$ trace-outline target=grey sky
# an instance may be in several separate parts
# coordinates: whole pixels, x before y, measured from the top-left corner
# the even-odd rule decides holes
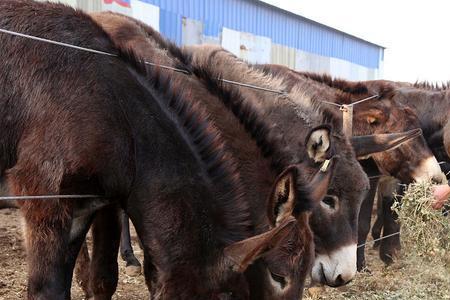
[[[393,80],[413,82],[417,80],[444,81],[450,80],[450,39],[447,34],[450,27],[450,1],[442,0],[379,0],[375,1],[359,0],[262,0],[314,20],[341,30],[386,47],[384,69],[384,78]]]

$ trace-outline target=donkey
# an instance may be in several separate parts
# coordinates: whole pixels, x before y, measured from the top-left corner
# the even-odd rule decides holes
[[[251,217],[255,226],[255,233],[261,233],[274,226],[277,221],[272,215],[267,215],[266,208],[266,200],[270,193],[269,183],[274,181],[281,170],[285,168],[283,164],[282,153],[276,149],[277,141],[265,134],[270,131],[262,120],[253,115],[253,111],[248,107],[236,107],[242,114],[247,116],[247,129],[223,103],[232,101],[239,105],[241,101],[239,92],[231,93],[221,89],[209,89],[204,79],[193,74],[189,76],[179,72],[168,71],[171,81],[180,81],[189,87],[188,93],[193,104],[204,107],[208,112],[212,120],[226,140],[233,154],[238,160],[238,168],[242,176],[242,182],[248,192],[245,197],[249,200]],[[311,258],[304,252],[313,253],[312,248],[302,242],[303,232],[309,232],[309,225],[297,227],[298,232],[292,232],[290,238],[280,241],[278,248],[274,249],[255,264],[246,274],[251,288],[250,293],[252,299],[296,299],[301,296],[305,279],[310,270]],[[184,54],[173,56],[169,54],[180,50],[144,24],[122,15],[111,13],[100,13],[91,15],[110,35],[117,45],[130,48],[147,61],[168,66],[189,69],[188,65],[183,65],[179,58],[183,59]],[[316,190],[314,197],[315,201],[321,201],[327,190],[329,184],[312,180],[311,186]],[[299,224],[304,224],[305,216],[299,215],[296,208],[293,212],[286,210],[283,214],[292,214],[299,220]],[[299,164],[298,169],[305,173],[313,173],[316,171]],[[257,132],[253,139],[248,131]],[[145,267],[145,272],[151,272]],[[150,282],[146,283],[151,286]]]
[[[356,238],[357,216],[361,199],[368,188],[367,178],[357,162],[351,147],[349,143],[332,122],[327,111],[320,108],[308,97],[306,88],[299,87],[299,89],[286,95],[275,95],[252,89],[238,88],[234,85],[218,84],[214,78],[224,78],[229,80],[253,84],[273,90],[284,90],[282,80],[276,77],[266,76],[240,60],[225,50],[209,46],[187,48],[192,56],[190,68],[197,76],[201,76],[217,89],[239,90],[243,95],[244,105],[254,106],[257,113],[262,115],[279,135],[289,153],[288,161],[293,162],[301,161],[305,157],[310,157],[309,164],[316,165],[329,155],[330,150],[340,154],[340,158],[328,194],[318,208],[314,210],[311,221],[316,243],[316,257],[312,271],[313,280],[333,286],[343,285],[351,280],[356,272]],[[246,120],[237,109],[232,110],[245,124]],[[303,101],[302,105],[295,104],[292,98]],[[314,129],[312,136],[307,136],[312,129]]]
[[[399,132],[416,128],[421,128],[418,118],[412,110],[398,101],[391,100],[393,90],[404,83],[399,83],[392,85],[387,81],[380,81],[378,85],[372,85],[362,82],[351,82],[339,79],[333,79],[329,76],[310,73],[303,73],[294,71],[282,66],[267,66],[266,68],[286,74],[291,82],[306,82],[314,84],[320,93],[328,93],[332,102],[340,104],[348,104],[357,100],[376,94],[380,95],[378,99],[367,101],[354,106],[353,127],[354,134],[367,134],[393,132]],[[369,176],[377,177],[380,173],[387,174],[395,177],[405,184],[430,178],[439,183],[445,181],[445,176],[442,172],[433,153],[428,147],[423,137],[419,137],[404,144],[392,151],[381,152],[373,155],[370,159],[361,162]],[[371,190],[362,205],[359,220],[359,243],[363,245],[366,240],[369,230],[374,197],[378,179],[371,179]],[[380,250],[380,257],[387,264],[391,263],[400,249],[399,235],[382,240]],[[399,231],[399,224],[395,221],[396,217],[390,208],[393,203],[385,203],[383,207],[384,223],[383,235],[387,236]],[[358,270],[363,269],[365,265],[364,252],[364,245],[358,249]]]
[[[392,107],[398,102],[411,108],[414,112],[418,119],[418,123],[423,132],[428,145],[433,153],[440,162],[440,166],[444,173],[448,174],[450,170],[449,147],[449,122],[448,113],[449,109],[448,100],[448,84],[445,83],[440,85],[424,82],[418,82],[414,84],[400,82],[386,81],[379,82],[378,80],[365,82],[370,87],[376,89],[382,85],[387,85],[392,87],[392,92],[389,94]],[[396,221],[391,218],[384,215],[377,216],[383,220],[383,225],[380,226],[380,221],[377,222],[377,226],[373,228],[372,235],[376,238],[380,236],[381,229],[386,223],[390,224]],[[384,196],[382,206],[386,206],[393,201],[391,197]]]
[[[259,235],[251,237],[252,223],[234,159],[217,131],[200,107],[189,105],[182,86],[168,84],[168,79],[157,72],[150,72],[143,77],[144,68],[129,54],[114,45],[107,34],[88,16],[69,7],[57,4],[5,0],[0,3],[0,27],[53,40],[64,37],[65,42],[114,54],[119,57],[102,56],[21,38],[0,34],[0,49],[4,58],[0,63],[0,85],[1,127],[7,130],[1,137],[0,157],[1,175],[5,174],[9,189],[16,195],[62,194],[80,191],[105,195],[108,206],[75,219],[74,215],[96,200],[77,201],[73,200],[17,201],[25,220],[25,233],[29,270],[28,299],[69,299],[74,261],[89,226],[93,220],[94,250],[92,267],[97,266],[101,251],[117,251],[119,230],[116,206],[123,207],[135,225],[144,247],[144,254],[159,272],[152,289],[152,297],[158,299],[244,299],[248,297],[247,282],[241,273],[259,256],[274,248],[300,224],[287,213],[284,206],[297,208],[299,214],[308,213],[306,209],[314,204],[296,166],[291,166],[280,175],[271,192],[266,209],[276,221],[273,228]],[[96,299],[106,299],[112,296],[103,293],[106,287],[117,283],[108,281],[108,274],[117,274],[117,262],[110,262],[111,267],[93,276]],[[113,242],[113,249],[102,248],[99,238]],[[331,175],[323,171],[318,180],[327,182]]]
[[[448,88],[444,83],[441,88],[434,84],[418,82],[413,85],[409,84],[394,82],[387,82],[384,84],[395,87],[390,94],[390,100],[398,102],[411,108],[417,115],[420,127],[422,128],[425,138],[430,145],[436,145],[436,152],[439,152],[437,148],[443,145],[448,157],[450,154],[450,146],[449,119],[448,114],[450,107],[448,103],[450,96]],[[365,84],[373,88],[379,88],[381,82],[375,81],[369,81]],[[439,156],[443,156],[441,152]]]
[[[126,17],[115,14],[105,13],[92,15],[114,38],[118,43],[132,48],[153,63],[161,64],[169,66],[183,68],[188,70],[192,68],[191,66],[187,67],[185,62],[189,59],[189,55],[187,55],[166,41],[158,34],[150,28],[139,22]],[[234,137],[238,135],[230,129],[229,117],[221,117],[221,115],[226,115],[230,112],[225,112],[220,106],[214,105],[214,99],[210,99],[203,94],[199,94],[200,96],[193,97],[207,106],[213,117],[215,116],[215,122],[224,125],[217,125],[224,132],[230,132],[225,135]],[[272,282],[278,281],[280,286],[286,286],[286,282],[295,282],[293,279],[286,276],[272,276]],[[203,82],[207,77],[201,69],[199,75],[195,73],[190,76],[196,76]],[[247,115],[239,104],[232,109],[236,111],[240,111],[241,115]],[[242,165],[248,165],[249,157],[254,160],[255,155],[250,155],[246,154],[242,156],[247,162]],[[194,82],[190,85],[197,87],[190,92],[192,93],[199,93],[200,88]],[[250,179],[253,174],[259,173],[248,170],[249,176],[243,176]],[[212,86],[216,87],[217,83],[211,83],[206,80],[206,86]],[[241,117],[243,123],[248,125],[249,120]],[[241,147],[236,147],[236,155],[239,155],[240,151]],[[167,57],[167,53],[172,53],[173,59]],[[212,92],[216,90],[224,90],[221,88],[214,88]],[[243,139],[239,138],[234,140],[240,141],[245,139],[245,134]],[[231,106],[236,105],[234,100]],[[172,79],[177,75],[172,74]],[[258,184],[262,187],[265,185]],[[162,49],[158,51],[158,47]],[[228,99],[228,107],[230,104]],[[312,142],[308,144],[314,145]],[[285,288],[284,290],[290,290]]]

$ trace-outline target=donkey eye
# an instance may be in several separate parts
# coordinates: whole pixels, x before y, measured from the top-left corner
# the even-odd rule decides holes
[[[326,195],[322,201],[322,202],[330,208],[335,209],[337,200],[337,197],[335,196],[330,195]]]
[[[272,278],[275,282],[279,283],[281,288],[282,288],[283,290],[286,285],[286,279],[282,276],[275,274],[271,272],[270,273],[270,274]]]

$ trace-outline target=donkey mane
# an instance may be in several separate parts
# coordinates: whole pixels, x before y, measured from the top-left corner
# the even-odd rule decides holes
[[[158,92],[155,98],[167,115],[174,123],[193,153],[199,161],[207,181],[213,186],[218,187],[219,193],[212,197],[210,207],[215,210],[215,214],[222,216],[217,235],[218,239],[226,245],[244,239],[250,235],[250,217],[248,204],[244,199],[244,189],[240,182],[240,174],[235,160],[227,149],[220,132],[214,126],[205,110],[188,100],[189,96],[188,92],[184,92],[184,87],[182,83],[162,73],[160,68],[147,66],[141,58],[131,49],[125,49],[115,44],[120,58],[131,67],[133,71],[137,72],[137,78],[143,87],[150,85]]]
[[[394,95],[396,89],[394,85],[393,85],[388,82],[378,82],[376,86],[376,90],[372,91],[365,82],[353,82],[340,79],[333,78],[327,74],[320,74],[304,72],[299,72],[293,71],[300,75],[315,81],[326,85],[337,90],[336,97],[336,102],[340,104],[350,104],[357,101],[363,99],[354,99],[358,96],[360,97],[371,96],[373,92],[378,95],[377,99],[387,98],[391,99]]]
[[[207,70],[196,68],[191,64],[192,56],[188,51],[184,51],[172,42],[163,37],[151,27],[139,21],[129,18],[144,30],[146,34],[181,63],[180,68],[188,70],[196,75],[200,79],[205,81],[207,89],[214,95],[218,96],[227,108],[232,110],[256,142],[264,157],[272,157],[272,167],[280,173],[285,168],[286,164],[280,150],[275,146],[276,142],[274,137],[269,135],[270,130],[268,126],[258,115],[251,105],[245,103],[239,91],[231,89],[225,89],[220,81],[213,79],[221,77],[220,71],[214,74]]]
[[[364,83],[360,82],[353,82],[342,79],[337,78],[333,78],[328,74],[321,74],[309,72],[302,72],[292,71],[302,76],[307,78],[329,86],[330,87],[337,89],[350,94],[355,95],[368,94],[369,92],[367,87]]]
[[[181,49],[173,43],[163,37],[151,27],[134,19],[128,18],[133,22],[139,26],[149,38],[153,39],[162,49],[167,50],[170,55],[175,58],[175,61],[180,63],[179,68],[187,70],[196,75],[199,79],[204,81],[208,91],[217,96],[227,108],[231,110],[256,142],[263,156],[270,159],[272,168],[279,174],[289,165],[288,160],[277,146],[277,138],[270,134],[269,126],[262,119],[251,105],[243,100],[241,93],[236,89],[227,89],[223,87],[223,83],[215,79],[222,77],[220,72],[210,71],[195,67],[191,64],[192,56],[188,51]],[[311,209],[312,201],[310,201],[310,191],[307,184],[301,176],[297,176],[297,188],[298,196],[304,201],[297,201],[294,210],[294,214],[298,214],[305,210]]]
[[[176,57],[180,65],[174,67],[186,70],[186,71],[190,72],[189,67],[190,56],[186,53],[183,53],[182,49],[176,45],[176,44],[165,38],[158,32],[148,25],[140,21],[125,15],[118,13],[112,12],[108,12],[109,14],[121,17],[121,18],[125,18],[129,21],[136,24],[137,26],[141,28],[143,34],[152,39],[162,48],[164,49],[174,57]],[[123,33],[128,34],[128,31]]]
[[[413,87],[423,89],[435,91],[444,91],[450,89],[450,81],[444,82],[438,82],[420,81],[422,82],[416,81],[413,85]]]
[[[322,101],[327,99],[321,99],[321,93],[307,81],[308,79],[300,73],[284,65],[264,64],[262,65],[254,65],[252,66],[263,72],[267,76],[276,76],[283,79],[283,82],[287,84],[288,87],[291,87],[293,94],[297,97],[308,97],[310,100],[310,105],[313,109],[313,111],[318,112],[318,117],[320,117],[323,123],[331,125],[336,131],[340,127],[340,123],[336,116],[336,111],[333,111],[333,107],[328,107],[327,104],[322,104]],[[351,95],[342,91],[336,90],[335,93],[339,93],[345,103],[351,103]],[[322,84],[319,81],[318,84]]]

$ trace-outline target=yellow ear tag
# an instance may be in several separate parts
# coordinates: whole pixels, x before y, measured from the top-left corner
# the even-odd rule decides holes
[[[329,166],[330,162],[330,160],[328,159],[326,160],[325,160],[320,169],[321,172],[326,172]]]

